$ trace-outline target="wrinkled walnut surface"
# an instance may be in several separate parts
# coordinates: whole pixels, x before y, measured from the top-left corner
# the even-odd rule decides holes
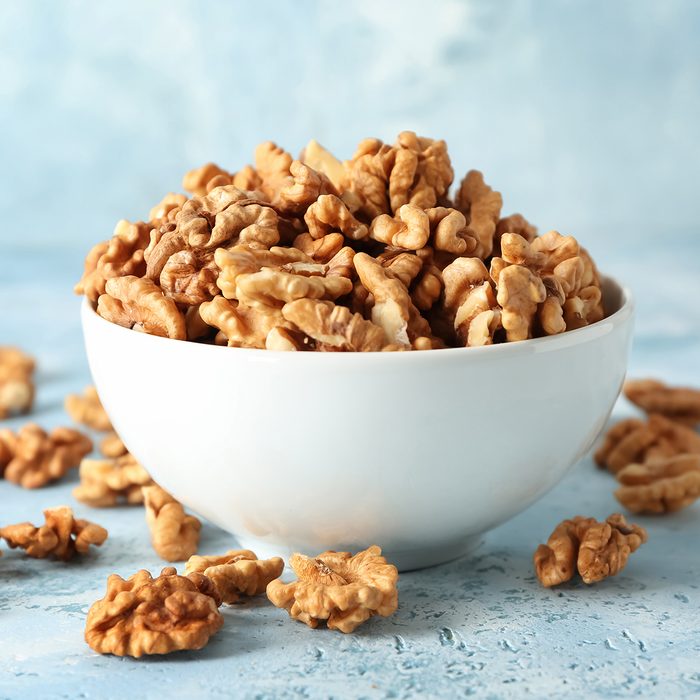
[[[153,578],[148,571],[142,570],[125,580],[115,573],[108,578],[106,595],[91,606],[86,619],[85,639],[89,646],[98,653],[137,657],[154,654],[166,654],[174,651],[202,649],[223,624],[223,617],[218,610],[218,602],[211,583],[206,577],[196,574],[191,577],[178,576],[174,568],[166,567],[158,577]]]
[[[157,554],[163,559],[170,562],[185,561],[196,552],[199,542],[201,523],[196,517],[185,513],[183,506],[168,493],[155,484],[143,487],[143,496],[147,521],[151,534],[152,545]]]
[[[613,514],[601,523],[592,518],[578,516],[560,523],[551,534],[546,544],[539,545],[534,555],[534,563],[537,576],[543,586],[550,587],[569,581],[577,572],[586,584],[598,582],[609,576],[614,576],[624,568],[631,553],[648,540],[645,528],[632,524],[628,524],[621,514]]]
[[[0,538],[5,539],[11,548],[23,548],[28,556],[36,558],[54,557],[64,561],[70,560],[75,554],[86,554],[91,545],[100,546],[107,539],[108,533],[103,527],[83,519],[76,519],[71,508],[66,506],[44,509],[45,524],[37,527],[28,522],[11,525],[0,528]]]
[[[66,411],[74,422],[81,424],[98,431],[111,431],[112,428],[110,420],[100,401],[98,394],[94,386],[89,386],[84,389],[83,395],[75,394],[70,394],[65,398],[64,405]]]
[[[301,351],[399,351],[489,345],[562,333],[594,323],[604,317],[600,279],[592,259],[573,237],[550,231],[542,235],[520,214],[503,215],[502,196],[486,182],[482,173],[473,169],[453,187],[454,173],[445,142],[403,131],[392,144],[372,137],[360,142],[351,158],[343,162],[312,139],[297,159],[274,142],[265,142],[256,147],[253,162],[234,172],[210,162],[185,174],[182,185],[189,195],[169,193],[150,210],[147,222],[119,221],[112,238],[96,245],[89,253],[76,292],[86,295],[103,318],[133,330],[177,339],[242,348]],[[326,304],[305,304],[315,312],[300,314],[301,325],[280,313],[287,303],[331,301],[338,310]],[[384,330],[384,343],[362,338],[374,332],[364,321]],[[467,287],[468,277],[476,278],[474,288]]]
[[[8,429],[0,429],[0,472],[4,472],[4,478],[25,488],[38,488],[61,478],[71,469],[78,466],[82,458],[92,450],[92,441],[81,432],[70,428],[58,427],[48,433],[34,423],[25,424],[16,434]]]
[[[154,484],[147,471],[128,453],[113,459],[98,460],[84,459],[80,465],[80,485],[73,490],[73,496],[79,501],[93,507],[111,507],[122,503],[131,504],[140,504],[144,502],[143,487]]]
[[[374,615],[388,616],[394,612],[398,605],[397,579],[398,575],[396,567],[387,563],[378,546],[373,546],[354,555],[347,552],[324,552],[313,558],[294,553],[289,562],[298,578],[295,582],[285,584],[279,579],[272,581],[267,587],[267,595],[273,604],[288,611],[289,615],[313,628],[317,627],[320,621],[325,621],[328,627],[348,633]]]
[[[670,420],[660,415],[653,414],[645,421],[633,418],[621,421],[611,427],[605,436],[603,442],[593,456],[599,466],[615,473],[629,464],[640,463],[659,457],[669,457],[685,453],[700,454],[700,435],[688,427]]]
[[[186,573],[201,573],[210,579],[214,585],[223,603],[231,604],[236,602],[242,596],[255,596],[264,593],[268,584],[281,575],[284,568],[284,562],[279,556],[260,561],[251,550],[231,550],[220,556],[204,556],[194,555],[187,561],[185,569]]]
[[[700,424],[700,390],[687,387],[671,387],[659,381],[651,379],[641,379],[637,380],[628,380],[623,387],[623,392],[628,399],[647,413],[654,414],[660,414],[672,420],[692,426]]]
[[[657,514],[674,512],[693,504],[700,496],[700,454],[681,454],[673,457],[652,459],[643,464],[629,464],[618,472],[616,476],[621,486],[616,490],[615,495],[619,502],[633,513],[650,513]]]
[[[18,348],[6,346],[0,346],[0,419],[8,417],[6,416],[30,412],[33,403],[35,391],[33,376],[35,365],[33,358],[23,352]]]

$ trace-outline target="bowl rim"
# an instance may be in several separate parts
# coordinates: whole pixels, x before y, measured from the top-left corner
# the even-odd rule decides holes
[[[469,357],[474,359],[495,356],[550,351],[585,343],[608,333],[631,317],[635,306],[634,298],[629,288],[623,286],[612,277],[601,275],[601,285],[605,301],[605,287],[610,287],[620,295],[621,303],[617,310],[599,321],[584,327],[549,336],[484,346],[448,348],[426,351],[402,352],[294,352],[253,348],[239,348],[180,340],[144,333],[140,333],[111,322],[98,315],[92,302],[84,296],[81,307],[82,325],[91,322],[118,334],[123,332],[125,341],[130,336],[134,342],[162,343],[164,348],[175,344],[182,349],[189,348],[191,352],[220,353],[235,351],[235,355],[252,359],[286,359],[292,362],[329,362],[335,360],[345,363],[354,360],[387,362],[397,357],[399,362],[414,361],[423,361],[427,358],[442,358]],[[309,360],[310,357],[325,358],[318,360]]]

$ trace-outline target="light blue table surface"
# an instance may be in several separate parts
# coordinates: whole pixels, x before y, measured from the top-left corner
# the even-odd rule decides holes
[[[400,610],[390,618],[372,620],[350,636],[323,629],[311,630],[261,599],[224,609],[225,626],[204,650],[136,661],[94,654],[83,641],[84,618],[91,603],[104,594],[106,576],[115,571],[126,577],[142,567],[157,571],[162,565],[151,549],[141,508],[90,509],[71,498],[77,474],[56,485],[31,492],[0,481],[0,519],[3,524],[29,520],[40,523],[42,508],[66,503],[108,528],[111,536],[101,549],[81,560],[65,564],[27,558],[17,551],[5,551],[0,561],[0,698],[244,697],[249,698],[386,697],[629,697],[700,697],[700,504],[666,518],[637,518],[649,531],[650,542],[633,555],[623,574],[590,588],[578,582],[547,591],[535,580],[531,560],[533,550],[561,519],[577,513],[603,517],[619,508],[613,496],[614,480],[585,459],[552,491],[525,512],[486,536],[484,545],[471,556],[446,565],[400,576]],[[18,344],[38,357],[38,399],[32,419],[47,427],[70,423],[62,408],[64,395],[89,383],[79,324],[78,302],[69,289],[80,272],[83,251],[49,248],[41,253],[17,240],[14,248],[0,252],[0,343]],[[697,237],[691,232],[675,236],[673,246],[647,235],[643,253],[627,243],[611,244],[609,254],[597,256],[602,267],[632,287],[639,303],[636,338],[629,373],[700,385],[700,290]],[[219,552],[235,544],[225,532],[204,523],[200,552]],[[614,418],[633,413],[633,408],[620,401]],[[22,418],[2,423],[17,428]]]

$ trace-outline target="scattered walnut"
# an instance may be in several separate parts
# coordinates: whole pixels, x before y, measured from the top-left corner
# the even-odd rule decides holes
[[[622,514],[613,514],[602,522],[580,516],[564,521],[557,526],[550,536],[546,545],[539,545],[534,555],[534,562],[537,576],[543,586],[550,587],[568,581],[578,572],[585,584],[594,583],[617,574],[624,568],[631,553],[647,540],[646,530],[640,526],[628,524]]]
[[[624,384],[623,392],[630,401],[646,412],[660,414],[672,420],[692,426],[700,424],[700,390],[683,387],[671,387],[659,381],[651,379],[642,379],[640,380],[629,380]]]
[[[91,605],[86,622],[85,639],[89,646],[98,653],[137,657],[153,654],[166,654],[174,651],[202,649],[223,624],[223,617],[218,610],[218,603],[210,581],[205,577],[196,574],[191,577],[178,576],[174,567],[166,567],[155,580],[146,570],[141,570],[126,580],[115,574],[108,578],[106,596]]]
[[[494,237],[502,205],[502,196],[485,184],[482,173],[475,170],[468,172],[461,183],[455,199],[456,208],[460,210],[468,219],[469,234],[478,241],[473,254],[480,258],[485,259],[491,255],[493,249]]]
[[[198,546],[201,526],[201,522],[194,516],[186,515],[183,506],[169,494],[157,485],[143,486],[143,495],[146,512],[146,519],[151,533],[152,545],[158,556],[167,561],[185,561],[196,552]]]
[[[86,554],[90,545],[101,546],[109,534],[104,528],[86,520],[74,518],[72,508],[65,506],[61,506],[44,510],[45,524],[37,528],[30,523],[26,522],[0,528],[0,538],[4,538],[12,549],[19,547],[25,550],[28,556],[36,558],[45,558],[51,556],[64,561],[71,559],[75,553]]]
[[[108,458],[119,458],[129,453],[126,447],[116,432],[112,431],[103,438],[100,443],[99,448],[102,455]]]
[[[381,351],[386,344],[384,330],[372,322],[365,320],[360,313],[353,314],[347,307],[337,306],[331,302],[308,299],[300,299],[286,304],[282,310],[284,318],[295,325],[299,330],[316,341],[336,350],[355,351]]]
[[[652,459],[644,464],[629,464],[618,472],[616,476],[621,486],[614,494],[619,502],[634,513],[661,513],[674,512],[686,507],[700,498],[700,454],[681,454],[673,457]]]
[[[135,460],[133,456],[128,453],[114,459],[98,460],[84,459],[80,465],[80,485],[73,490],[73,496],[79,501],[93,507],[111,507],[122,503],[133,504],[141,504],[144,500],[142,487],[152,485],[152,480],[143,467]]]
[[[489,273],[482,261],[478,258],[458,258],[441,272],[445,287],[444,305],[452,320],[455,332],[461,344],[467,346],[477,346],[491,344],[496,330],[500,327],[501,315],[491,283]]]
[[[675,423],[660,415],[652,414],[646,422],[636,419],[626,419],[614,425],[607,433],[602,444],[594,454],[594,458],[599,467],[606,468],[614,474],[629,464],[640,463],[659,457],[670,457],[685,453],[700,454],[700,436],[691,429],[681,424]]]
[[[374,615],[389,616],[398,608],[398,595],[396,587],[398,576],[397,568],[387,563],[379,547],[375,545],[354,555],[347,552],[323,552],[313,559],[296,553],[290,559],[290,565],[298,577],[297,581],[287,584],[278,579],[271,581],[267,587],[267,596],[275,606],[285,608],[293,618],[302,622],[315,629],[320,621],[326,620],[328,628],[348,633]]]
[[[284,568],[284,562],[279,556],[260,561],[251,550],[231,550],[221,556],[202,556],[194,555],[187,561],[185,569],[186,573],[201,573],[212,581],[222,601],[227,604],[232,604],[239,600],[241,595],[254,596],[264,593],[268,584],[281,575]]]
[[[35,391],[33,380],[35,365],[33,358],[14,347],[0,346],[0,419],[5,418],[9,415],[30,412],[33,403]]]
[[[96,390],[94,386],[87,386],[82,395],[74,394],[67,395],[64,402],[64,406],[66,411],[74,422],[81,424],[98,431],[109,431],[113,429],[109,418],[101,403]]]
[[[107,320],[128,328],[138,326],[150,334],[182,340],[186,338],[185,318],[173,300],[165,297],[160,288],[147,278],[139,278],[132,276],[109,279],[106,285],[106,292],[98,299],[97,312]]]
[[[30,423],[24,426],[15,434],[8,429],[0,430],[0,472],[4,467],[4,478],[9,481],[29,489],[41,487],[64,476],[70,469],[78,466],[82,458],[92,450],[92,442],[86,435],[69,428],[55,428],[49,435],[36,424]]]

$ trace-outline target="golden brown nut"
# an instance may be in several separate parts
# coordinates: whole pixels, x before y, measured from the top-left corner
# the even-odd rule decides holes
[[[617,500],[633,513],[668,513],[677,511],[688,506],[700,498],[700,454],[682,454],[668,458],[657,458],[642,464],[629,464],[618,472],[616,476],[621,486],[615,493]]]
[[[328,179],[339,192],[343,192],[349,185],[347,174],[342,163],[327,150],[316,141],[312,139],[306,146],[300,158],[301,161],[317,172],[325,175]]]
[[[280,211],[286,214],[300,215],[322,195],[331,194],[337,194],[337,190],[326,176],[316,171],[307,164],[294,160],[290,166],[290,175],[286,184],[282,186],[277,195],[275,202]]]
[[[383,329],[371,322],[366,320],[358,313],[353,314],[347,307],[337,306],[331,302],[308,299],[301,299],[286,304],[282,310],[283,317],[306,335],[318,342],[337,350],[350,351],[381,351],[386,344]]]
[[[425,209],[433,207],[444,198],[454,175],[444,141],[433,140],[416,136],[414,132],[406,131],[400,133],[394,146],[390,147],[377,139],[365,139],[358,146],[352,160],[346,164],[350,186],[360,198],[362,212],[373,219],[382,214],[396,213],[401,206],[409,204]]]
[[[81,424],[98,431],[109,431],[113,429],[109,418],[101,403],[96,390],[94,386],[87,386],[82,395],[76,394],[70,394],[66,396],[64,403],[65,410],[74,422]]]
[[[153,281],[160,281],[165,267],[172,256],[183,251],[195,251],[197,271],[204,269],[211,263],[211,254],[218,247],[245,243],[252,247],[267,249],[279,241],[278,216],[272,208],[253,194],[230,185],[217,187],[204,196],[194,197],[183,205],[176,218],[176,223],[152,239],[146,254],[147,263],[146,276]]]
[[[629,464],[640,463],[659,457],[670,457],[685,453],[700,454],[700,435],[683,425],[674,422],[660,415],[652,414],[646,422],[638,419],[626,419],[612,426],[605,437],[602,444],[594,454],[595,462],[602,468],[606,468],[614,474]]]
[[[97,313],[107,320],[128,328],[136,327],[150,334],[182,340],[186,339],[186,330],[184,317],[173,300],[165,297],[159,287],[149,279],[129,276],[107,280],[106,291],[98,300]]]
[[[183,189],[191,193],[196,196],[200,196],[204,195],[209,191],[207,187],[208,183],[214,179],[223,176],[230,180],[232,177],[231,173],[221,168],[214,163],[210,162],[195,169],[189,171],[183,176],[182,185]]]
[[[7,429],[0,431],[0,471],[4,470],[5,479],[28,489],[41,487],[52,481],[62,478],[71,468],[77,467],[81,459],[92,450],[92,442],[88,437],[78,431],[68,428],[54,428],[49,435],[36,424],[30,423],[22,427],[16,434]]]
[[[0,346],[0,419],[15,414],[25,413],[31,410],[35,392],[33,378],[35,363],[33,359],[18,348],[6,346]]]
[[[76,293],[85,295],[93,304],[105,291],[106,281],[111,278],[131,275],[142,276],[146,271],[145,250],[150,242],[151,224],[143,222],[132,223],[126,220],[120,220],[117,224],[111,239],[94,247],[87,256],[83,276],[74,289]]]
[[[255,150],[255,169],[261,179],[259,188],[270,202],[275,202],[281,189],[289,183],[290,170],[293,162],[291,155],[272,142],[268,141],[257,146]]]
[[[510,265],[518,265],[526,267],[541,278],[546,290],[546,298],[539,308],[538,315],[542,331],[548,335],[582,327],[603,318],[602,299],[599,277],[590,258],[573,237],[560,235],[557,231],[550,231],[542,236],[529,240],[515,233],[503,233],[500,240],[501,257],[494,257],[491,262],[491,274],[494,281],[498,280],[502,270]]]
[[[374,615],[388,616],[396,610],[398,605],[397,579],[398,575],[396,567],[387,563],[379,547],[375,545],[354,555],[347,552],[323,552],[313,559],[296,553],[290,559],[290,565],[298,577],[297,581],[287,584],[278,579],[271,581],[267,587],[267,596],[275,606],[286,609],[292,617],[315,629],[319,622],[325,620],[329,628],[348,633]]]
[[[475,258],[458,258],[441,272],[445,287],[444,307],[448,313],[460,344],[467,346],[479,346],[493,343],[493,337],[501,322],[501,315],[491,283],[489,273],[482,261]]]
[[[111,507],[122,503],[133,504],[141,504],[144,500],[142,487],[152,485],[153,481],[143,467],[137,462],[133,456],[128,453],[115,459],[98,460],[84,459],[80,465],[80,485],[73,490],[73,496],[79,501],[93,507]]]
[[[361,240],[367,237],[369,233],[368,227],[356,219],[350,211],[344,201],[332,194],[318,196],[317,200],[307,209],[304,218],[310,236],[314,239],[319,239],[331,233],[338,231],[351,240]]]
[[[101,546],[108,536],[107,530],[86,520],[74,518],[72,509],[68,505],[44,510],[45,524],[37,528],[30,523],[26,522],[0,528],[0,538],[4,538],[11,548],[23,548],[28,556],[36,558],[45,558],[51,556],[64,561],[71,559],[76,553],[87,554],[90,545]]]
[[[202,556],[194,555],[187,561],[185,569],[186,574],[201,573],[212,581],[223,603],[232,604],[239,600],[240,596],[255,596],[264,593],[268,584],[281,575],[284,568],[284,562],[279,556],[260,561],[251,550],[231,550],[221,556]]]
[[[138,657],[151,654],[164,654],[180,650],[190,650],[203,648],[224,623],[210,581],[202,576],[185,577],[177,575],[173,567],[163,568],[161,575],[155,579],[143,569],[126,580],[115,574],[108,578],[106,596],[91,605],[86,622],[85,639],[89,646],[98,653]]]
[[[458,210],[446,207],[434,207],[426,211],[430,224],[432,244],[435,250],[444,251],[458,255],[472,254],[476,250],[478,243],[467,225],[465,216]]]
[[[165,195],[160,202],[151,209],[149,213],[149,223],[152,229],[160,226],[168,222],[174,221],[175,217],[187,200],[187,196],[177,193],[171,193]]]
[[[423,266],[423,261],[416,254],[405,252],[397,252],[402,249],[393,249],[387,248],[384,254],[377,257],[384,267],[388,270],[408,288],[420,272]],[[391,251],[388,256],[387,251]]]
[[[384,214],[377,216],[370,225],[369,234],[371,238],[391,246],[412,250],[422,249],[427,243],[430,236],[430,223],[427,213],[417,206],[406,204],[398,209],[394,217]]]
[[[296,236],[293,244],[295,248],[300,250],[317,262],[326,263],[342,249],[344,244],[344,237],[342,233],[329,233],[317,239],[313,238],[310,233],[306,232]]]
[[[116,432],[112,431],[105,436],[100,442],[99,449],[103,456],[112,459],[124,456],[124,455],[128,454],[128,450]]]
[[[546,291],[541,279],[527,268],[519,265],[511,265],[500,272],[497,282],[497,301],[501,308],[501,322],[505,330],[508,341],[515,341],[524,340],[532,337],[533,322],[539,304],[545,301]]]
[[[371,313],[371,321],[384,330],[386,344],[396,344],[407,347],[414,338],[422,336],[428,337],[432,335],[429,324],[415,307],[405,286],[376,260],[365,253],[357,253],[354,258],[355,268],[362,284],[373,296],[374,302]]]
[[[609,576],[614,576],[624,568],[631,553],[647,540],[646,530],[640,526],[628,524],[622,514],[613,514],[603,522],[599,522],[594,519],[578,516],[560,523],[551,534],[546,545],[539,545],[534,555],[534,563],[537,576],[543,586],[549,587],[568,581],[578,572],[585,584],[591,584],[600,581]]]
[[[155,484],[143,487],[143,493],[147,524],[151,532],[152,545],[157,554],[163,559],[170,562],[185,561],[196,553],[200,537],[201,523],[197,518],[191,515],[186,515],[183,506],[168,493]]]
[[[228,300],[221,296],[217,296],[209,302],[203,303],[200,307],[200,314],[207,324],[220,330],[226,340],[225,344],[231,347],[258,348],[265,348],[268,336],[274,329],[287,326],[280,309],[274,308],[253,308],[233,300]]]
[[[500,219],[497,224],[494,239],[494,248],[493,253],[497,256],[501,256],[501,237],[507,233],[513,233],[519,235],[528,241],[532,241],[537,235],[537,228],[531,224],[520,214],[516,213]]]
[[[209,300],[218,293],[217,280],[219,271],[215,263],[213,251],[203,251],[199,249],[187,249],[176,252],[168,258],[161,272],[159,280],[161,289],[166,296],[179,304],[190,306],[195,306]]]
[[[281,309],[285,303],[299,299],[318,299],[333,300],[352,291],[352,282],[347,278],[336,275],[308,275],[299,273],[295,270],[290,271],[265,268],[258,272],[239,276],[236,281],[237,298],[243,304],[258,309]]]
[[[482,173],[476,170],[468,172],[462,181],[456,195],[455,200],[456,207],[467,217],[469,230],[469,234],[476,240],[477,244],[473,252],[475,256],[485,259],[490,256],[493,250],[494,237],[502,206],[502,196],[485,184]]]
[[[687,387],[672,387],[654,379],[642,379],[638,380],[628,380],[623,387],[623,392],[628,399],[647,413],[661,414],[672,420],[692,426],[700,423],[700,390]]]

